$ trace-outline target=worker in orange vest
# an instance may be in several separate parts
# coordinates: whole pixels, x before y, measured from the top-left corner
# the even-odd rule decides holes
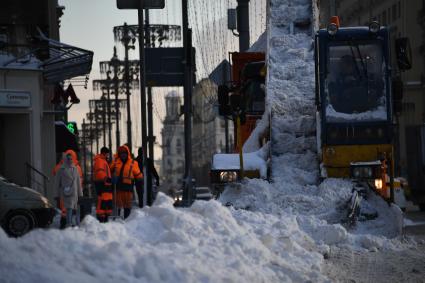
[[[113,184],[116,185],[117,193],[117,197],[116,201],[118,209],[124,208],[124,218],[126,218],[130,215],[133,196],[133,188],[135,184],[137,189],[142,188],[143,184],[143,175],[139,168],[138,163],[132,159],[129,148],[125,145],[118,148],[118,157],[111,166],[111,171],[113,175],[112,180]]]
[[[98,154],[94,157],[93,174],[93,179],[95,187],[97,198],[96,213],[97,217],[100,222],[107,222],[108,216],[112,215],[112,199],[113,201],[111,178],[111,173],[110,168],[108,163],[110,152],[109,148],[103,147],[101,150],[100,154]]]

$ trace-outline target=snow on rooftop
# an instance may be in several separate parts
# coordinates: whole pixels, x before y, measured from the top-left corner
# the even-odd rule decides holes
[[[243,153],[243,164],[244,170],[258,170],[262,178],[267,178],[267,165],[266,161],[268,146],[261,149],[254,152],[247,153]],[[213,156],[212,169],[215,170],[240,170],[240,159],[239,154],[235,153],[236,154],[216,154]]]
[[[0,69],[9,69],[30,70],[43,70],[40,66],[42,62],[37,59],[33,56],[28,55],[24,57],[20,58],[17,58],[11,55],[7,54],[0,54]]]

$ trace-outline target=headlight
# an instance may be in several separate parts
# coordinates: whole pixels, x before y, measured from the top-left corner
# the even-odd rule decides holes
[[[378,176],[374,176],[377,174],[374,169],[376,168],[372,166],[368,166],[362,165],[364,166],[353,166],[351,170],[351,174],[353,178],[360,179],[371,179]]]
[[[370,23],[369,26],[369,31],[373,33],[377,33],[380,29],[380,24],[376,21],[374,21]]]
[[[228,171],[226,172],[220,172],[220,181],[223,182],[235,182],[237,179],[237,172]]]
[[[353,176],[356,178],[360,178],[361,174],[361,170],[360,170],[361,168],[359,167],[357,167],[353,169]]]
[[[372,177],[373,173],[373,171],[371,167],[364,167],[363,170],[363,174],[364,172],[363,176],[367,178],[368,178]]]
[[[338,26],[334,23],[330,23],[327,28],[328,34],[332,36],[333,36],[337,33],[338,29]]]
[[[382,189],[383,186],[382,179],[375,179],[374,182],[376,188],[378,189]]]

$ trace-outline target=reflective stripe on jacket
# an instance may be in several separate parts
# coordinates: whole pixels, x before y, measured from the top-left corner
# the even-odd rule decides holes
[[[123,162],[120,158],[118,158],[112,163],[111,172],[112,172],[114,177],[118,177],[121,184],[128,185],[132,185],[134,181],[142,180],[143,176],[143,175],[139,168],[138,163],[134,161],[131,157],[131,155],[129,149],[125,146],[124,146],[126,149],[128,153],[128,157],[124,165]]]

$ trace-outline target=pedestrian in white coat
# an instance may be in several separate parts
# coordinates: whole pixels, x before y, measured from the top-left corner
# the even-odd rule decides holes
[[[78,200],[83,194],[79,173],[77,167],[74,165],[72,155],[68,154],[64,156],[63,163],[58,172],[56,176],[55,183],[57,194],[59,198],[63,199],[64,206],[66,210],[66,226],[68,227],[72,225],[72,217],[74,213],[76,216],[76,225],[79,225]]]

